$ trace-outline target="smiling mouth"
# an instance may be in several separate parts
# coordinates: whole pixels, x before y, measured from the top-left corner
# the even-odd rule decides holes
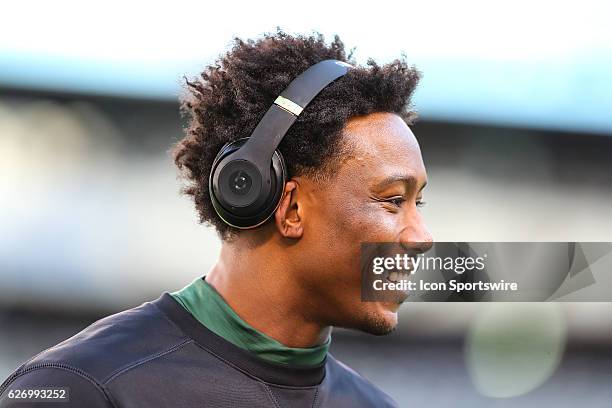
[[[403,286],[407,289],[400,289],[399,287],[395,289],[388,289],[385,291],[387,300],[394,304],[398,305],[398,306],[405,302],[409,296],[409,291],[406,286]],[[390,272],[386,272],[384,275],[384,281],[389,283],[396,284],[407,283],[410,277],[410,273],[405,271],[394,271]]]
[[[391,283],[399,283],[402,281],[408,281],[410,275],[408,272],[404,272],[392,271],[393,272],[388,272],[385,277],[386,280]]]

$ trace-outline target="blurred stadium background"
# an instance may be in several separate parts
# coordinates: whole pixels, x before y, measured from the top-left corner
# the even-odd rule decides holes
[[[280,2],[218,5],[181,1],[163,6],[110,3],[89,4],[68,2],[3,4],[0,33],[0,378],[4,379],[16,366],[39,351],[66,338],[102,316],[156,297],[163,291],[179,289],[213,265],[220,245],[213,231],[199,225],[191,202],[179,195],[180,183],[167,151],[181,136],[183,124],[177,105],[183,76],[193,77],[229,45],[233,36],[253,37],[278,26],[290,32],[338,34],[363,64],[369,56],[383,63],[403,53],[425,74],[414,100],[422,118],[414,127],[430,174],[423,212],[437,241],[612,241],[612,35],[610,2],[591,0],[563,4],[551,1],[499,3],[473,0],[465,2],[383,2],[378,9],[316,1],[293,13]],[[404,406],[428,405],[437,406],[609,406],[612,399],[612,307],[609,303],[503,304],[410,304],[403,306],[399,330],[384,339],[337,330],[331,351],[386,390]]]

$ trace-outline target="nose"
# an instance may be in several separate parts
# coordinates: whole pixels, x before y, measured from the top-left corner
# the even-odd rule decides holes
[[[428,251],[433,245],[433,237],[426,225],[420,212],[415,211],[413,216],[409,218],[400,233],[400,245],[407,250],[416,252],[417,253],[422,253]]]

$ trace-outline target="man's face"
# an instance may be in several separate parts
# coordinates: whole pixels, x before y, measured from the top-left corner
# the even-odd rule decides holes
[[[361,302],[360,242],[395,242],[412,249],[421,250],[432,240],[418,209],[427,177],[419,146],[412,132],[399,116],[389,113],[378,113],[351,119],[344,130],[344,140],[351,148],[352,153],[343,159],[333,180],[327,184],[308,181],[302,183],[314,199],[308,200],[302,212],[305,216],[304,234],[300,243],[305,252],[305,257],[301,261],[307,271],[306,283],[318,299],[313,302],[321,319],[330,325],[353,328],[376,334],[386,334],[396,327],[399,302]]]

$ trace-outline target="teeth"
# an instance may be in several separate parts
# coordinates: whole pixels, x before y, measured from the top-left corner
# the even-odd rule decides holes
[[[390,272],[387,279],[392,282],[407,281],[408,281],[410,274],[406,272],[400,271],[401,272],[395,271],[391,272]]]

